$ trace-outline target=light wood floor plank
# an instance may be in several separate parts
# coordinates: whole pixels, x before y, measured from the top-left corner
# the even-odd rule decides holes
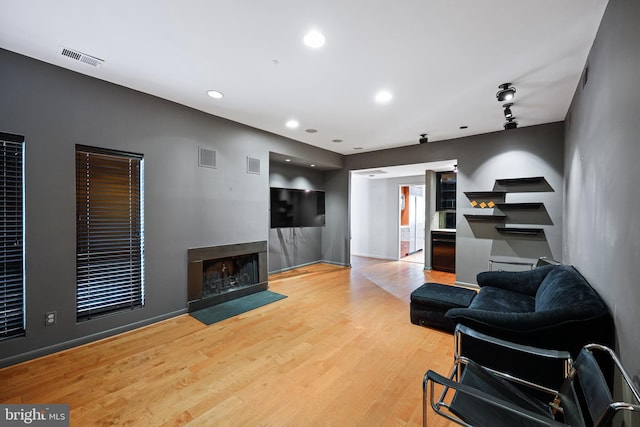
[[[270,276],[270,289],[289,296],[283,300],[209,326],[204,325],[188,315],[179,316],[153,325],[0,370],[0,403],[65,403],[71,406],[71,426],[185,426],[420,426],[422,422],[422,377],[428,368],[446,374],[452,366],[453,340],[452,335],[411,324],[409,318],[409,294],[427,280],[452,284],[455,275],[438,272],[425,272],[420,264],[354,257],[352,268],[318,264]],[[433,426],[449,426],[444,421],[434,419]]]

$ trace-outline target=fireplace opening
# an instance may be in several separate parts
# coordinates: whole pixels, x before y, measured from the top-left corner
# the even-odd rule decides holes
[[[202,297],[206,298],[239,289],[259,283],[258,272],[258,254],[252,254],[209,260],[203,262],[203,284]]]
[[[188,308],[189,312],[214,305],[257,292],[268,289],[267,256],[267,245],[266,241],[188,249]]]

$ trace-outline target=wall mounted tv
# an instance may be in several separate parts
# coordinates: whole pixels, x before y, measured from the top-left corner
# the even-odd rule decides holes
[[[271,228],[304,227],[317,227],[325,225],[325,191],[293,189],[271,187],[270,192],[271,220]]]

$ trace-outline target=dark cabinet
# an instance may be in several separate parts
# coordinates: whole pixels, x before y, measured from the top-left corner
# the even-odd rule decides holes
[[[438,172],[436,175],[436,206],[438,211],[452,210],[456,210],[456,187],[457,175],[453,172]]]
[[[455,273],[456,232],[443,232],[433,231],[432,236],[431,259],[432,269],[447,272]]]

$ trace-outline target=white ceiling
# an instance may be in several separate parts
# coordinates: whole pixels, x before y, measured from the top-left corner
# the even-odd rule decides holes
[[[512,82],[517,90],[513,111],[521,127],[564,120],[608,0],[456,0],[319,0],[315,1],[295,0],[115,0],[99,2],[75,0],[0,0],[0,47],[82,73],[345,155],[418,143],[419,133],[428,133],[430,142],[503,129],[503,111],[495,96],[499,83]],[[58,53],[63,46],[105,60],[100,69],[67,58]],[[326,45],[313,51],[302,44],[303,35],[315,27],[326,36]],[[375,92],[384,88],[393,93],[393,99],[383,106],[373,102]],[[205,92],[213,88],[226,94],[222,100],[211,99]],[[295,130],[288,130],[283,124],[293,117],[302,124]]]

